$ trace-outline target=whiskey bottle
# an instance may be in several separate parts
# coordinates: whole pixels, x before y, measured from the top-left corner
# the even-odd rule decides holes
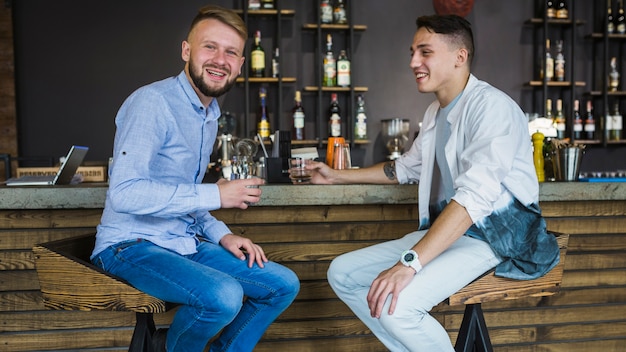
[[[304,110],[302,106],[301,97],[301,93],[299,90],[295,92],[294,105],[292,111],[293,121],[292,140],[305,140],[305,114]]]
[[[279,54],[279,49],[277,46],[274,51],[274,54],[272,58],[272,68],[271,66],[272,72],[272,78],[276,78],[280,77],[280,73]]]
[[[559,39],[556,43],[556,47],[557,53],[554,62],[554,79],[557,81],[565,81],[565,60],[563,52],[563,41]]]
[[[546,9],[546,18],[548,19],[552,19],[556,18],[556,8],[553,0],[547,0]]]
[[[344,87],[349,87],[351,83],[351,75],[350,62],[346,54],[346,50],[341,50],[339,55],[337,59],[337,86]]]
[[[557,5],[555,17],[559,19],[567,19],[569,16],[569,14],[566,2],[563,0],[559,0]]]
[[[615,32],[615,28],[614,19],[612,13],[612,11],[611,0],[607,0],[607,34],[612,34]]]
[[[557,99],[556,104],[556,113],[554,119],[554,123],[556,127],[557,135],[557,139],[564,139],[566,135],[566,124],[565,117],[563,111],[562,99]]]
[[[618,34],[625,34],[626,32],[626,20],[623,5],[623,0],[618,0],[618,14],[617,16],[615,28]]]
[[[583,129],[583,124],[579,109],[579,100],[575,100],[574,102],[573,121],[573,125],[574,139],[582,139]]]
[[[357,140],[364,140],[368,138],[367,133],[367,118],[365,110],[365,101],[363,95],[359,94],[357,97],[357,105],[355,122],[354,131],[354,138]]]
[[[343,0],[337,0],[337,1],[334,8],[333,9],[333,22],[336,24],[347,24],[347,19],[345,7],[344,2]]]
[[[548,82],[549,81],[553,80],[554,74],[554,60],[551,54],[550,49],[550,39],[546,39],[546,47],[545,68],[545,78]]]
[[[619,104],[616,101],[613,114],[607,117],[607,128],[608,132],[609,140],[618,141],[622,138],[621,137],[623,127],[622,116],[619,110]],[[610,117],[611,122],[608,121]]]
[[[261,45],[261,34],[259,30],[255,31],[254,43],[251,52],[251,77],[264,77],[265,67],[265,54],[264,50]]]
[[[329,110],[329,137],[341,137],[341,112],[338,101],[337,93],[331,93],[331,102]]]
[[[586,117],[584,126],[585,138],[589,140],[594,140],[595,138],[595,120],[593,114],[592,103],[589,99],[587,102],[586,111]]]
[[[320,6],[320,22],[323,24],[331,24],[333,21],[333,8],[330,2],[330,0],[322,0]]]
[[[332,37],[329,33],[327,36],[327,42],[326,46],[327,48],[323,63],[324,76],[323,77],[323,86],[332,87],[336,85],[336,61],[332,49]]]
[[[618,90],[619,84],[620,75],[618,71],[617,70],[617,61],[616,57],[612,57],[610,61],[609,83],[609,91],[614,92]]]
[[[259,100],[258,117],[257,132],[263,141],[269,140],[271,129],[269,116],[266,99],[267,95],[266,88],[262,87],[259,90]]]

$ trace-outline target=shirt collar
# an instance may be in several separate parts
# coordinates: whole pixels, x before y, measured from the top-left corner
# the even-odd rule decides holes
[[[205,114],[205,115],[209,121],[216,120],[220,117],[221,113],[216,97],[212,100],[208,107],[207,111],[205,111],[205,107],[200,100],[196,92],[193,88],[184,70],[182,70],[177,77],[178,82],[187,96],[190,102],[196,111]]]

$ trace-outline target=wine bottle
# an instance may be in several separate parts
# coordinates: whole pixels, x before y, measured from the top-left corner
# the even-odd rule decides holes
[[[556,43],[556,47],[557,53],[554,62],[554,79],[557,81],[565,81],[565,58],[563,52],[563,41],[558,39]]]
[[[271,128],[269,116],[266,99],[267,95],[266,88],[262,87],[259,90],[259,99],[258,118],[257,131],[263,142],[270,139]]]
[[[582,139],[583,127],[582,117],[581,117],[579,109],[579,100],[575,100],[574,102],[573,119],[573,125],[574,139]]]
[[[556,10],[555,17],[559,19],[567,19],[569,16],[569,14],[566,2],[563,0],[559,0],[557,6]]]
[[[344,2],[343,0],[337,0],[335,6],[333,10],[333,22],[336,24],[347,24],[347,19],[345,7]]]
[[[272,58],[272,78],[276,78],[280,77],[280,73],[279,54],[279,49],[277,46],[274,51],[274,55]]]
[[[265,67],[265,54],[264,50],[261,45],[261,33],[258,29],[255,33],[254,42],[251,52],[251,77],[264,77]]]
[[[332,87],[336,85],[336,61],[332,49],[332,37],[329,33],[327,36],[327,42],[326,46],[327,48],[325,56],[323,61],[323,65],[324,75],[322,84],[323,86]]]
[[[612,11],[611,0],[607,0],[607,34],[612,34],[615,32],[615,28],[614,19],[612,13]]]
[[[608,122],[609,116],[607,116],[607,127],[609,138],[609,140],[620,141],[623,127],[622,116],[619,110],[619,103],[616,101],[613,114],[610,117],[611,121],[610,125]]]
[[[261,7],[264,9],[273,9],[275,8],[274,1],[275,0],[261,0]]]
[[[563,111],[563,104],[561,99],[557,99],[556,104],[556,113],[554,119],[554,123],[556,127],[557,135],[557,139],[564,139],[566,135],[566,124],[565,117]]]
[[[292,112],[293,121],[292,140],[305,140],[305,114],[304,110],[302,106],[301,97],[301,93],[299,90],[295,92],[294,105]]]
[[[333,9],[330,0],[322,0],[320,6],[320,22],[323,24],[331,24],[333,21]]]
[[[556,18],[556,8],[553,0],[547,0],[546,11],[546,16],[548,19],[552,19]]]
[[[553,120],[554,118],[552,111],[552,99],[546,99],[546,107],[545,116],[544,116],[546,119]]]
[[[618,34],[625,34],[626,32],[626,20],[623,5],[623,0],[619,0],[618,3],[618,14],[617,16],[615,28]]]
[[[609,91],[614,92],[618,90],[619,84],[620,74],[617,69],[617,61],[616,57],[612,57],[610,61],[609,83]]]
[[[551,54],[550,49],[550,39],[546,39],[546,47],[545,68],[545,77],[547,81],[549,81],[553,80],[554,74],[554,60]]]
[[[349,87],[351,84],[351,75],[350,62],[346,54],[346,50],[341,50],[339,55],[337,59],[337,86],[344,87]]]
[[[261,7],[261,1],[259,0],[249,0],[248,3],[248,9],[251,10],[259,10]]]
[[[359,94],[357,97],[357,105],[355,123],[354,134],[354,138],[358,140],[364,140],[368,138],[367,131],[367,119],[365,109],[365,101],[363,95]]]
[[[330,137],[341,137],[341,112],[338,101],[337,93],[331,93],[331,102],[329,110],[329,133]]]
[[[595,120],[593,115],[593,111],[591,99],[587,101],[586,113],[586,117],[584,126],[585,138],[589,140],[594,140],[595,138]]]

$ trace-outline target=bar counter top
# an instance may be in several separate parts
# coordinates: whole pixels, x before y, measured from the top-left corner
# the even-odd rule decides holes
[[[415,204],[417,200],[417,185],[308,185],[268,184],[263,186],[263,194],[260,202],[255,206],[316,205],[355,205],[378,204]],[[0,209],[94,209],[103,208],[108,184],[104,183],[85,183],[80,185],[66,186],[42,186],[16,187],[0,186]],[[585,201],[626,200],[626,183],[614,182],[600,182],[596,183],[578,182],[546,182],[540,184],[540,201]]]

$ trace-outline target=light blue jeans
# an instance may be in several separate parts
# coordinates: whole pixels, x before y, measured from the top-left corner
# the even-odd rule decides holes
[[[289,269],[273,262],[266,263],[263,269],[255,264],[252,268],[219,245],[207,242],[200,242],[197,254],[184,256],[158,246],[146,240],[131,240],[109,247],[94,257],[93,262],[106,271],[122,278],[138,289],[165,301],[180,304],[167,334],[167,348],[168,352],[187,351],[203,351],[210,339],[221,331],[220,336],[212,343],[210,351],[251,351],[268,327],[294,300],[299,290],[299,278]]]
[[[496,265],[501,261],[494,253],[486,242],[466,236],[462,237],[444,252],[425,266],[399,296],[394,314],[387,315],[390,299],[386,303],[379,319],[371,317],[366,298],[372,282],[380,273],[396,264],[399,260],[402,252],[414,246],[424,235],[427,231],[416,231],[402,238],[375,245],[341,255],[333,260],[328,271],[328,280],[330,285],[341,300],[347,304],[351,309],[389,350],[393,352],[403,351],[450,352],[454,351],[451,341],[445,329],[428,313],[433,307]]]

